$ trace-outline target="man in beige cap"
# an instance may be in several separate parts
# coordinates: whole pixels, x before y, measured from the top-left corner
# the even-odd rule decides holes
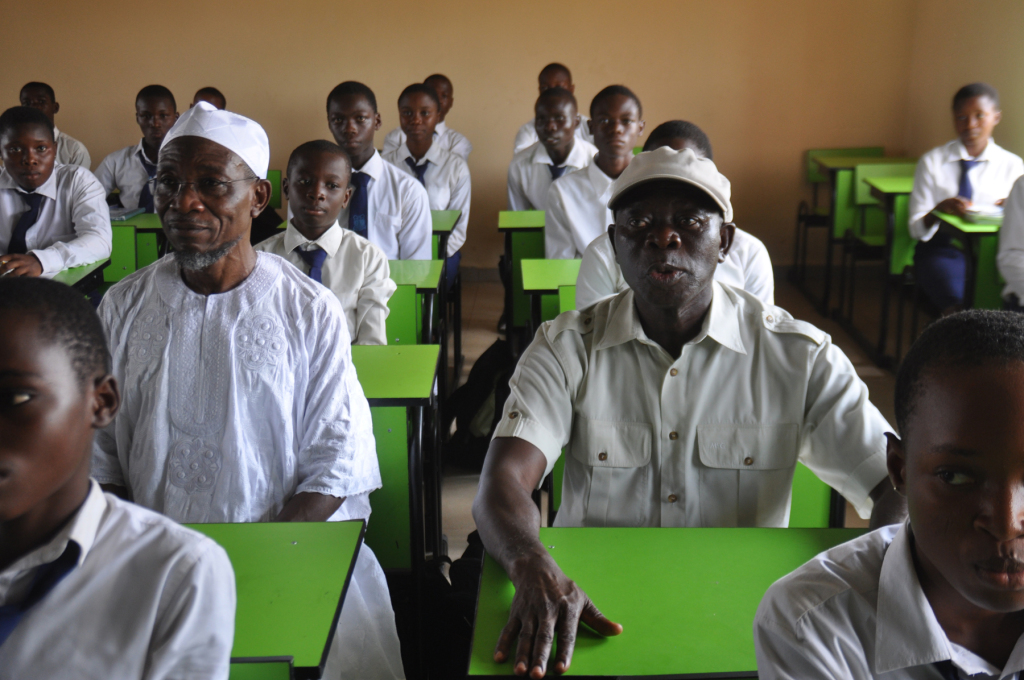
[[[568,312],[543,325],[520,361],[510,384],[511,392],[484,466],[473,514],[486,549],[505,569],[516,588],[509,619],[494,653],[498,662],[512,657],[516,675],[544,676],[554,640],[558,642],[553,668],[559,674],[569,666],[579,621],[608,636],[621,632],[556,565],[536,536],[540,517],[531,496],[566,448],[562,501],[555,526],[787,527],[795,464],[802,461],[877,526],[901,520],[906,509],[887,481],[885,433],[893,430],[872,404],[851,363],[824,332],[741,290],[712,280],[717,266],[727,254],[734,238],[729,182],[709,159],[666,147],[638,155],[614,183],[609,204],[616,222],[608,228],[619,266],[630,288],[581,312]]]

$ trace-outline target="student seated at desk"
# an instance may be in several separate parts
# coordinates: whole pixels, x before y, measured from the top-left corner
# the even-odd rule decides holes
[[[448,127],[445,121],[454,101],[453,92],[453,86],[450,80],[442,74],[434,74],[425,79],[423,84],[432,87],[436,92],[439,102],[439,119],[434,132],[434,141],[437,146],[466,160],[472,151],[472,145],[466,137]],[[394,129],[385,136],[382,154],[386,157],[406,142],[406,135],[401,126]]]
[[[874,531],[823,553],[770,587],[759,608],[753,626],[759,676],[763,680],[816,680],[1017,679],[1024,673],[1024,332],[1024,317],[1006,312],[971,310],[942,319],[926,329],[902,361],[896,383],[895,410],[901,437],[888,433],[888,466],[891,483],[906,500],[910,520]]]
[[[439,97],[430,85],[415,84],[405,88],[398,101],[400,121],[406,139],[396,151],[384,154],[384,159],[416,179],[427,191],[431,210],[458,210],[462,212],[447,241],[447,285],[450,290],[458,273],[462,246],[466,239],[471,196],[471,178],[468,166],[462,158],[441,148],[434,133],[440,108]]]
[[[930,150],[918,160],[909,206],[910,217],[909,232],[917,241],[914,257],[914,268],[919,287],[936,309],[945,314],[962,307],[967,264],[964,252],[955,246],[950,235],[939,231],[938,218],[930,213],[934,210],[962,217],[971,208],[989,209],[1003,203],[1016,179],[1024,173],[1024,160],[995,143],[991,134],[1001,118],[998,92],[985,83],[974,83],[960,88],[953,98],[953,120],[958,139]]]
[[[336,142],[351,158],[353,170],[352,176],[353,196],[339,218],[340,223],[378,246],[389,259],[429,260],[432,256],[432,223],[427,191],[417,180],[384,160],[373,145],[375,132],[381,127],[381,121],[374,93],[365,84],[349,81],[337,85],[329,95],[327,101],[328,124]]]
[[[560,88],[574,94],[575,88],[570,71],[567,67],[559,63],[551,63],[544,67],[538,77],[538,87],[540,94],[550,89]],[[516,154],[539,141],[538,133],[535,119],[526,122],[515,135],[513,153]],[[581,115],[581,124],[575,129],[575,135],[582,140],[591,143],[595,142],[587,124],[588,120],[586,116]]]
[[[248,239],[252,218],[269,202],[271,186],[266,180],[270,151],[265,132],[256,122],[202,102],[187,111],[166,137],[159,156],[155,194],[157,210],[173,253],[113,285],[98,308],[111,345],[112,372],[126,387],[123,409],[97,438],[93,458],[94,477],[109,490],[181,522],[325,521],[369,518],[369,493],[381,486],[369,407],[355,373],[344,312],[331,292],[279,256],[253,250]],[[325,672],[328,678],[402,678],[399,644],[385,576],[372,551],[364,544],[357,560]],[[194,183],[192,191],[180,190],[185,182]]]
[[[545,210],[549,188],[554,181],[566,174],[587,167],[597,151],[593,145],[576,137],[575,130],[581,125],[575,97],[567,90],[560,88],[554,88],[543,91],[535,105],[537,131],[540,137],[539,141],[517,153],[509,165],[507,185],[510,210]]]
[[[169,89],[160,85],[150,85],[141,89],[137,96],[135,104],[137,122],[143,135],[140,142],[112,153],[103,160],[96,171],[96,177],[105,188],[111,205],[119,205],[128,209],[142,208],[148,213],[154,213],[152,190],[147,183],[155,176],[158,151],[165,136],[178,118],[175,99]],[[113,194],[116,189],[119,193]]]
[[[226,98],[221,91],[214,87],[208,86],[198,89],[189,108],[191,108],[201,101],[209,103],[219,110],[226,110]]]
[[[89,474],[94,432],[113,420],[120,401],[118,384],[111,374],[103,329],[92,307],[80,294],[60,283],[35,279],[0,279],[0,413],[0,677],[57,680],[87,678],[189,678],[215,680],[227,679],[235,619],[235,586],[232,566],[224,550],[211,540],[147,509],[104,493]]]
[[[60,106],[56,100],[54,90],[50,85],[40,82],[30,82],[22,87],[19,98],[21,105],[38,109],[44,113],[54,127],[54,135],[56,140],[57,152],[56,158],[57,162],[63,164],[78,165],[87,169],[91,169],[91,157],[84,144],[57,129],[54,122],[55,114],[59,112]]]
[[[716,265],[732,244],[733,230],[728,181],[709,159],[664,147],[636,157],[614,183],[610,202],[615,218],[613,243],[630,289],[581,312],[569,311],[542,325],[510,380],[511,392],[487,454],[473,513],[486,550],[502,565],[515,587],[509,622],[498,641],[495,660],[512,659],[516,674],[544,675],[554,639],[558,650],[551,666],[558,673],[568,667],[579,620],[606,635],[620,632],[558,567],[537,538],[539,511],[531,497],[566,447],[562,499],[555,526],[787,527],[795,465],[801,460],[877,525],[899,520],[903,511],[885,473],[885,433],[892,429],[868,399],[867,389],[848,359],[822,331],[745,292],[712,280]]]
[[[774,281],[771,260],[763,243],[753,235],[736,227],[732,245],[715,270],[715,280],[743,289],[769,305],[774,305]],[[583,254],[577,282],[576,300],[578,309],[584,309],[602,299],[613,296],[628,288],[616,258],[607,230],[590,243]],[[644,152],[666,145],[676,150],[688,148],[700,157],[713,159],[711,144],[707,136],[698,126],[686,121],[676,120],[661,124],[652,132],[644,146]],[[606,217],[609,224],[614,221],[609,209]]]
[[[348,157],[340,147],[324,139],[305,143],[294,150],[289,158],[283,190],[289,201],[290,218],[286,230],[255,246],[257,251],[272,253],[283,257],[333,292],[341,304],[353,344],[387,345],[385,322],[389,312],[388,301],[398,286],[391,280],[388,260],[381,250],[364,238],[340,226],[337,219],[353,194],[350,184],[351,165]]]
[[[580,258],[590,243],[601,234],[606,234],[608,226],[613,221],[607,206],[611,185],[629,163],[645,126],[640,99],[625,86],[613,85],[605,88],[595,96],[590,105],[591,120],[587,122],[593,136],[597,154],[586,168],[569,173],[550,185],[546,201],[545,218],[545,256],[549,259],[567,259]]]
[[[112,247],[112,234],[108,209],[102,187],[89,170],[80,166],[55,164],[56,147],[51,123],[44,113],[35,108],[13,107],[0,115],[0,154],[5,165],[0,172],[0,276],[40,276],[51,277],[66,268],[92,263],[109,257]]]

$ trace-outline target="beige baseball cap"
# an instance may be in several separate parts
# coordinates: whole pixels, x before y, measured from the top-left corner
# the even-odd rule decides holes
[[[636,155],[627,167],[611,186],[612,192],[608,207],[613,210],[616,202],[627,191],[641,184],[655,180],[674,180],[698,187],[710,196],[722,209],[725,222],[731,222],[733,218],[733,211],[730,200],[731,194],[731,186],[729,180],[720,173],[712,160],[698,156],[689,148],[678,151],[666,146]]]

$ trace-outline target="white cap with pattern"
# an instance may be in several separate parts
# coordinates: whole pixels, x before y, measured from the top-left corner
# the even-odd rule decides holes
[[[707,193],[723,211],[724,221],[731,222],[733,218],[733,211],[730,200],[731,194],[731,186],[729,180],[720,173],[712,160],[698,156],[689,148],[678,151],[666,146],[636,155],[619,177],[613,182],[608,207],[614,210],[615,203],[625,192],[641,184],[656,180],[674,180],[695,186]]]
[[[227,148],[239,156],[260,179],[266,179],[270,155],[269,142],[266,132],[259,124],[245,117],[229,111],[217,109],[209,103],[200,101],[183,113],[163,139],[161,149],[177,137],[194,136],[210,140]]]

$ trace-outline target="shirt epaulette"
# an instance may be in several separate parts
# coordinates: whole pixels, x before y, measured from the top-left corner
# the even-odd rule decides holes
[[[817,345],[823,344],[829,337],[826,333],[807,322],[795,319],[778,309],[769,308],[762,311],[761,316],[765,328],[772,332],[779,333],[799,334],[805,336]]]
[[[570,310],[560,314],[554,319],[549,322],[549,328],[548,333],[549,337],[553,339],[563,332],[569,331],[573,331],[583,335],[593,332],[594,326],[594,315],[591,309],[582,311]]]

